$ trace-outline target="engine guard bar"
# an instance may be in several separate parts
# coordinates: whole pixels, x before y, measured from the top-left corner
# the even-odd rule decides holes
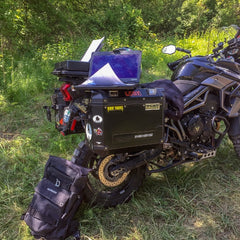
[[[212,127],[214,132],[220,136],[216,139],[214,140],[216,141],[215,145],[216,149],[220,144],[223,138],[229,130],[230,126],[230,125],[229,121],[225,118],[221,116],[220,116],[217,115],[213,117],[212,122]],[[224,131],[222,132],[217,129],[216,129],[215,125],[215,121],[219,121],[219,120],[224,122],[225,126],[226,127]]]

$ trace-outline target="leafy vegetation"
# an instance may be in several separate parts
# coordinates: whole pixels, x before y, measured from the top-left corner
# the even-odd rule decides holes
[[[50,154],[70,159],[76,146],[80,142],[82,137],[78,135],[64,137],[55,130],[53,123],[47,122],[42,106],[50,104],[50,97],[54,88],[60,85],[55,76],[51,75],[55,63],[67,59],[80,59],[93,38],[106,36],[104,50],[111,50],[118,47],[126,46],[143,51],[141,82],[146,82],[171,76],[166,64],[180,57],[181,52],[169,57],[160,53],[163,46],[171,43],[183,48],[192,50],[193,55],[200,54],[205,55],[211,52],[213,42],[223,41],[225,37],[229,38],[233,34],[217,32],[218,27],[239,23],[239,1],[233,0],[145,0],[102,0],[98,1],[88,0],[59,1],[53,0],[32,1],[6,0],[1,3],[0,14],[0,35],[1,39],[0,58],[0,166],[2,170],[0,177],[0,240],[28,240],[32,239],[27,226],[19,219],[27,207],[32,197],[34,188],[43,175],[44,166]],[[161,239],[165,240],[176,239],[234,239],[239,239],[239,203],[240,199],[239,190],[240,177],[239,164],[229,139],[225,138],[216,158],[147,177],[143,186],[130,203],[111,209],[89,208],[84,204],[78,213],[83,235],[92,239]]]
[[[183,36],[195,32],[204,32],[211,27],[220,27],[238,23],[240,19],[240,6],[238,0],[151,0],[147,1],[141,0],[103,0],[99,1],[87,0],[60,1],[52,0],[33,1],[11,0],[6,0],[1,4],[0,15],[0,26],[1,46],[5,49],[28,51],[30,46],[41,46],[50,42],[54,43],[62,40],[76,37],[84,39],[86,35],[117,35],[124,41],[128,40],[133,42],[138,39],[144,37],[151,37],[151,34],[156,34],[160,36],[173,35],[175,34]]]

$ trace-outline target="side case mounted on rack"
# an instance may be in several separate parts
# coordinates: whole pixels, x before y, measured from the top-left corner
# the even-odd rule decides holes
[[[158,147],[163,142],[164,132],[164,115],[165,103],[164,90],[159,88],[148,89],[146,88],[138,88],[131,90],[127,89],[123,90],[116,88],[115,89],[102,91],[96,91],[92,93],[92,97],[89,109],[89,118],[86,122],[86,134],[87,142],[92,150],[100,155],[104,155],[112,153],[140,151],[142,149],[148,149]]]

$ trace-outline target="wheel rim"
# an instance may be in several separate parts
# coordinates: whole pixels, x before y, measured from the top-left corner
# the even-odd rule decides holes
[[[81,144],[75,152],[74,159],[77,164],[89,168],[93,170],[88,174],[88,180],[86,186],[84,190],[84,196],[85,200],[92,205],[97,205],[107,207],[112,207],[125,202],[129,200],[134,192],[141,186],[144,178],[145,177],[146,165],[137,168],[130,171],[126,175],[122,169],[114,169],[116,166],[116,160],[121,163],[122,163],[124,159],[120,159],[118,155],[112,155],[103,157],[103,158],[98,155],[93,153],[86,144]],[[106,184],[105,180],[107,179],[112,182],[118,182],[115,184],[111,184],[111,187],[104,185]],[[103,169],[99,171],[99,167]],[[131,158],[127,159],[131,161]],[[110,177],[110,180],[107,178]]]
[[[109,155],[103,158],[99,158],[98,156],[94,158],[89,162],[87,167],[88,167],[94,170],[88,176],[88,186],[91,191],[94,195],[97,194],[97,196],[103,196],[106,194],[110,196],[110,195],[114,194],[118,194],[119,192],[123,193],[128,189],[129,181],[131,181],[131,174],[133,171],[126,172],[122,172],[118,174],[111,175],[111,169],[115,166],[117,166],[113,162],[115,155]]]
[[[113,174],[111,172],[111,167],[115,166],[114,165],[111,161],[113,159],[114,155],[110,155],[108,156],[102,160],[99,166],[98,171],[99,181],[100,179],[101,183],[108,187],[116,187],[122,184],[126,179],[130,171],[121,173]]]

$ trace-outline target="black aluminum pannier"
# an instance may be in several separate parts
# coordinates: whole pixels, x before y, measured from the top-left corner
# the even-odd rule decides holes
[[[100,155],[104,155],[110,153],[142,151],[140,150],[158,147],[163,143],[164,133],[164,118],[165,100],[163,88],[150,88],[122,89],[115,88],[110,90],[98,91],[97,90],[92,93],[91,102],[89,105],[89,113],[85,128],[87,141],[92,150]]]

